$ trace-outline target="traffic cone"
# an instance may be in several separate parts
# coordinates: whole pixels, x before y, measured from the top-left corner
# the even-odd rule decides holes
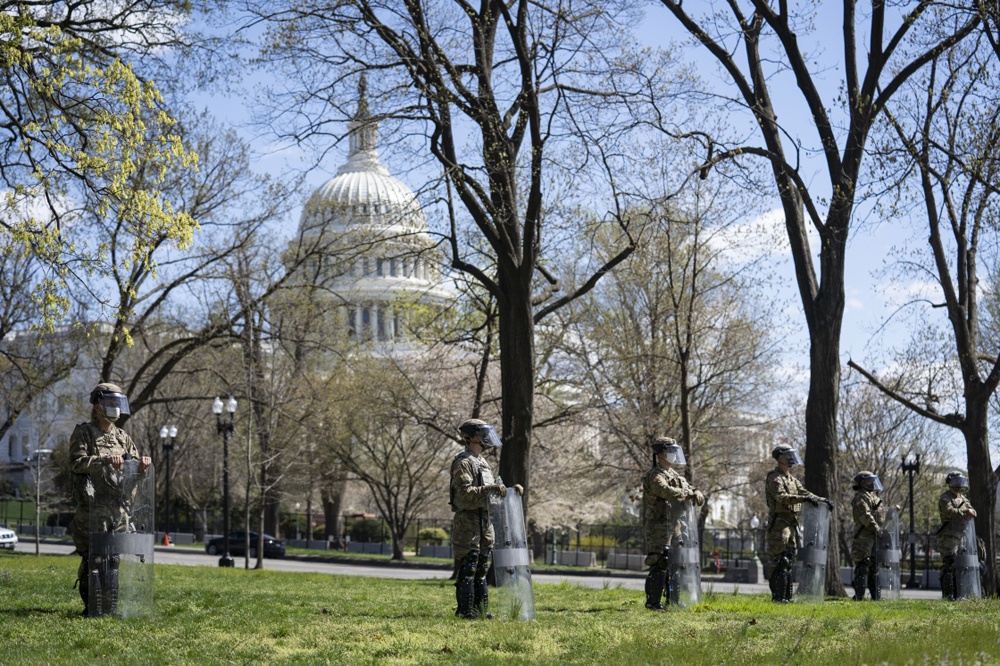
[[[168,534],[164,533],[163,540],[163,545],[166,546],[171,546],[171,543]]]

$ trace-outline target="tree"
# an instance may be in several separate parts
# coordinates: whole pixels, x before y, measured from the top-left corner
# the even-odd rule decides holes
[[[37,306],[37,300],[46,288],[46,266],[22,244],[0,235],[0,388],[4,396],[4,407],[0,415],[0,440],[4,437],[17,420],[20,414],[48,390],[69,375],[79,358],[79,346],[82,340],[82,332],[76,330],[65,320],[60,319],[61,326],[58,331],[45,332],[41,314]]]
[[[140,167],[160,176],[166,168],[192,165],[196,158],[183,146],[154,83],[136,73],[145,58],[153,58],[161,48],[182,43],[178,27],[189,4],[174,0],[128,0],[113,5],[89,0],[82,2],[0,2],[0,29],[6,37],[0,46],[5,85],[0,93],[0,181],[5,186],[4,215],[0,217],[0,234],[26,246],[50,266],[49,281],[36,299],[49,329],[70,305],[62,292],[64,277],[92,261],[102,261],[103,244],[81,248],[65,239],[66,223],[76,216],[83,194],[90,195],[99,209],[117,208],[122,223],[130,228],[155,226],[181,246],[190,241],[195,224],[189,215],[175,210],[159,191],[155,177],[143,190],[131,187],[130,180]],[[138,259],[137,255],[119,258],[128,264]]]
[[[965,440],[970,482],[970,499],[977,511],[976,530],[986,543],[988,572],[983,591],[991,596],[1000,592],[995,563],[997,469],[992,465],[989,436],[990,403],[1000,383],[1000,355],[996,351],[997,340],[989,340],[990,352],[984,352],[983,324],[980,320],[980,264],[985,264],[992,273],[1000,261],[995,249],[1000,209],[1000,111],[998,61],[981,39],[967,41],[935,58],[926,72],[913,80],[907,95],[890,108],[888,120],[899,139],[898,148],[886,154],[886,168],[901,196],[915,192],[924,211],[928,234],[929,261],[916,263],[920,275],[933,275],[941,302],[924,305],[928,319],[937,305],[947,314],[952,350],[946,371],[933,374],[920,370],[926,359],[918,359],[908,374],[885,380],[853,361],[849,364],[890,397],[926,419],[959,430]],[[960,377],[960,395],[949,386],[954,376]],[[941,399],[948,397],[949,410],[941,412]],[[940,33],[940,28],[931,32],[932,39]]]
[[[558,221],[549,217],[545,203],[554,193],[552,172],[565,179],[564,196],[599,196],[608,210],[607,223],[625,228],[626,196],[608,174],[629,155],[616,152],[618,136],[635,127],[625,103],[642,103],[642,96],[661,98],[665,73],[649,79],[642,67],[656,70],[664,61],[659,54],[630,52],[623,42],[624,27],[635,17],[614,3],[590,1],[566,8],[520,0],[511,4],[492,0],[475,7],[462,2],[406,2],[355,0],[334,5],[312,2],[256,3],[255,19],[270,24],[267,46],[261,57],[281,70],[282,90],[271,91],[270,126],[288,128],[285,136],[299,142],[318,142],[325,151],[330,140],[331,124],[346,117],[345,90],[361,72],[372,72],[373,105],[398,125],[400,139],[412,141],[408,156],[430,154],[441,175],[436,198],[444,205],[452,267],[477,279],[496,303],[501,374],[502,433],[505,444],[499,468],[505,480],[529,488],[531,439],[534,417],[535,327],[543,318],[585,293],[633,251],[627,229],[609,254],[593,258],[593,273],[573,292],[557,296],[560,282],[543,264],[549,237],[558,235]],[[461,246],[459,229],[471,224],[483,245]]]
[[[950,6],[927,0],[910,1],[903,7],[875,0],[867,11],[858,13],[855,0],[844,0],[839,45],[841,80],[834,81],[827,66],[821,76],[811,50],[814,9],[801,14],[786,2],[774,6],[766,0],[729,1],[728,12],[693,14],[680,0],[660,0],[674,18],[721,65],[735,92],[727,101],[734,107],[747,109],[764,145],[720,144],[702,172],[703,177],[711,166],[754,155],[768,162],[781,204],[810,343],[810,376],[806,415],[805,485],[822,496],[836,495],[838,434],[837,415],[841,371],[840,342],[845,301],[844,284],[846,251],[858,200],[862,193],[862,168],[870,134],[887,105],[907,80],[941,53],[972,34],[983,20],[975,7]],[[831,544],[827,580],[827,593],[845,595],[837,563],[839,514],[831,517]],[[811,117],[816,134],[815,146],[799,137],[795,129],[778,122],[801,114],[795,104],[802,104]],[[815,149],[821,157],[823,180],[817,180],[802,157]],[[800,98],[775,87],[786,75],[793,76]],[[926,42],[921,26],[948,25],[948,30]],[[810,247],[809,226],[819,235],[819,253]]]
[[[742,492],[747,480],[745,469],[761,455],[751,433],[764,424],[761,417],[773,380],[775,345],[771,310],[762,303],[760,261],[742,265],[726,259],[728,222],[733,214],[725,202],[733,193],[702,186],[699,192],[652,210],[648,215],[653,221],[630,259],[573,309],[580,310],[574,357],[585,386],[581,393],[594,396],[596,410],[611,446],[605,464],[625,467],[634,479],[635,470],[649,467],[651,440],[660,435],[673,435],[681,442],[688,463],[683,473],[707,495],[721,491]]]
[[[916,415],[902,406],[889,400],[863,378],[850,377],[842,384],[838,422],[841,444],[839,467],[841,473],[839,498],[835,501],[836,506],[850,507],[854,492],[851,488],[854,476],[864,469],[878,474],[884,489],[881,495],[887,507],[898,504],[902,507],[901,520],[907,520],[908,477],[901,469],[901,462],[905,459],[912,462],[919,454],[922,472],[914,478],[915,525],[910,526],[915,533],[938,519],[937,500],[941,490],[940,478],[934,471],[942,469],[948,456],[942,429]],[[841,555],[850,560],[850,539],[855,524],[847,519],[841,523]]]

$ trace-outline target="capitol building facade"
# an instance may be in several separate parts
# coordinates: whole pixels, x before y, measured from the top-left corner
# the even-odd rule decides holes
[[[445,307],[455,299],[454,290],[447,286],[441,271],[443,256],[429,232],[425,215],[412,190],[393,176],[380,160],[377,145],[377,124],[371,117],[362,85],[358,111],[349,126],[349,155],[335,176],[316,189],[306,204],[301,215],[297,245],[313,249],[323,259],[307,262],[306,269],[297,271],[293,282],[303,286],[321,287],[327,316],[334,312],[339,326],[350,338],[386,343],[404,340],[405,305],[415,303]]]

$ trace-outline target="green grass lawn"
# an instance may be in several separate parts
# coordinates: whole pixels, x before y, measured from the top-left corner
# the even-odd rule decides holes
[[[644,610],[640,592],[609,587],[605,589],[536,585],[536,622],[462,621],[453,616],[454,588],[446,581],[406,581],[284,572],[157,565],[155,611],[151,617],[86,619],[79,615],[82,604],[72,586],[78,560],[75,556],[0,555],[0,664],[52,664],[105,662],[109,664],[376,664],[475,663],[625,664],[1000,664],[1000,603],[994,600],[947,603],[942,601],[854,602],[837,599],[821,605],[775,605],[762,595],[706,595],[706,601],[691,610],[656,613]]]

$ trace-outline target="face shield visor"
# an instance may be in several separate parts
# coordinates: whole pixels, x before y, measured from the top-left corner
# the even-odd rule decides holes
[[[499,436],[493,426],[488,425],[479,426],[478,434],[479,436],[483,447],[489,449],[498,449],[502,448],[502,443]]]
[[[803,464],[803,462],[797,451],[798,450],[793,449],[781,455],[781,460],[786,464],[790,466]]]
[[[106,393],[99,394],[97,402],[102,408],[107,419],[113,422],[118,420],[121,415],[130,415],[128,399],[124,394],[118,393]]]
[[[883,486],[880,481],[877,475],[873,476],[864,478],[864,486],[867,490],[876,492],[880,492],[883,490]]]
[[[969,487],[968,481],[966,477],[962,475],[956,475],[951,477],[949,481],[949,486],[956,489],[960,489],[967,490]]]
[[[686,460],[682,448],[678,445],[673,445],[664,448],[662,452],[666,459],[671,465],[684,466],[686,465]]]

